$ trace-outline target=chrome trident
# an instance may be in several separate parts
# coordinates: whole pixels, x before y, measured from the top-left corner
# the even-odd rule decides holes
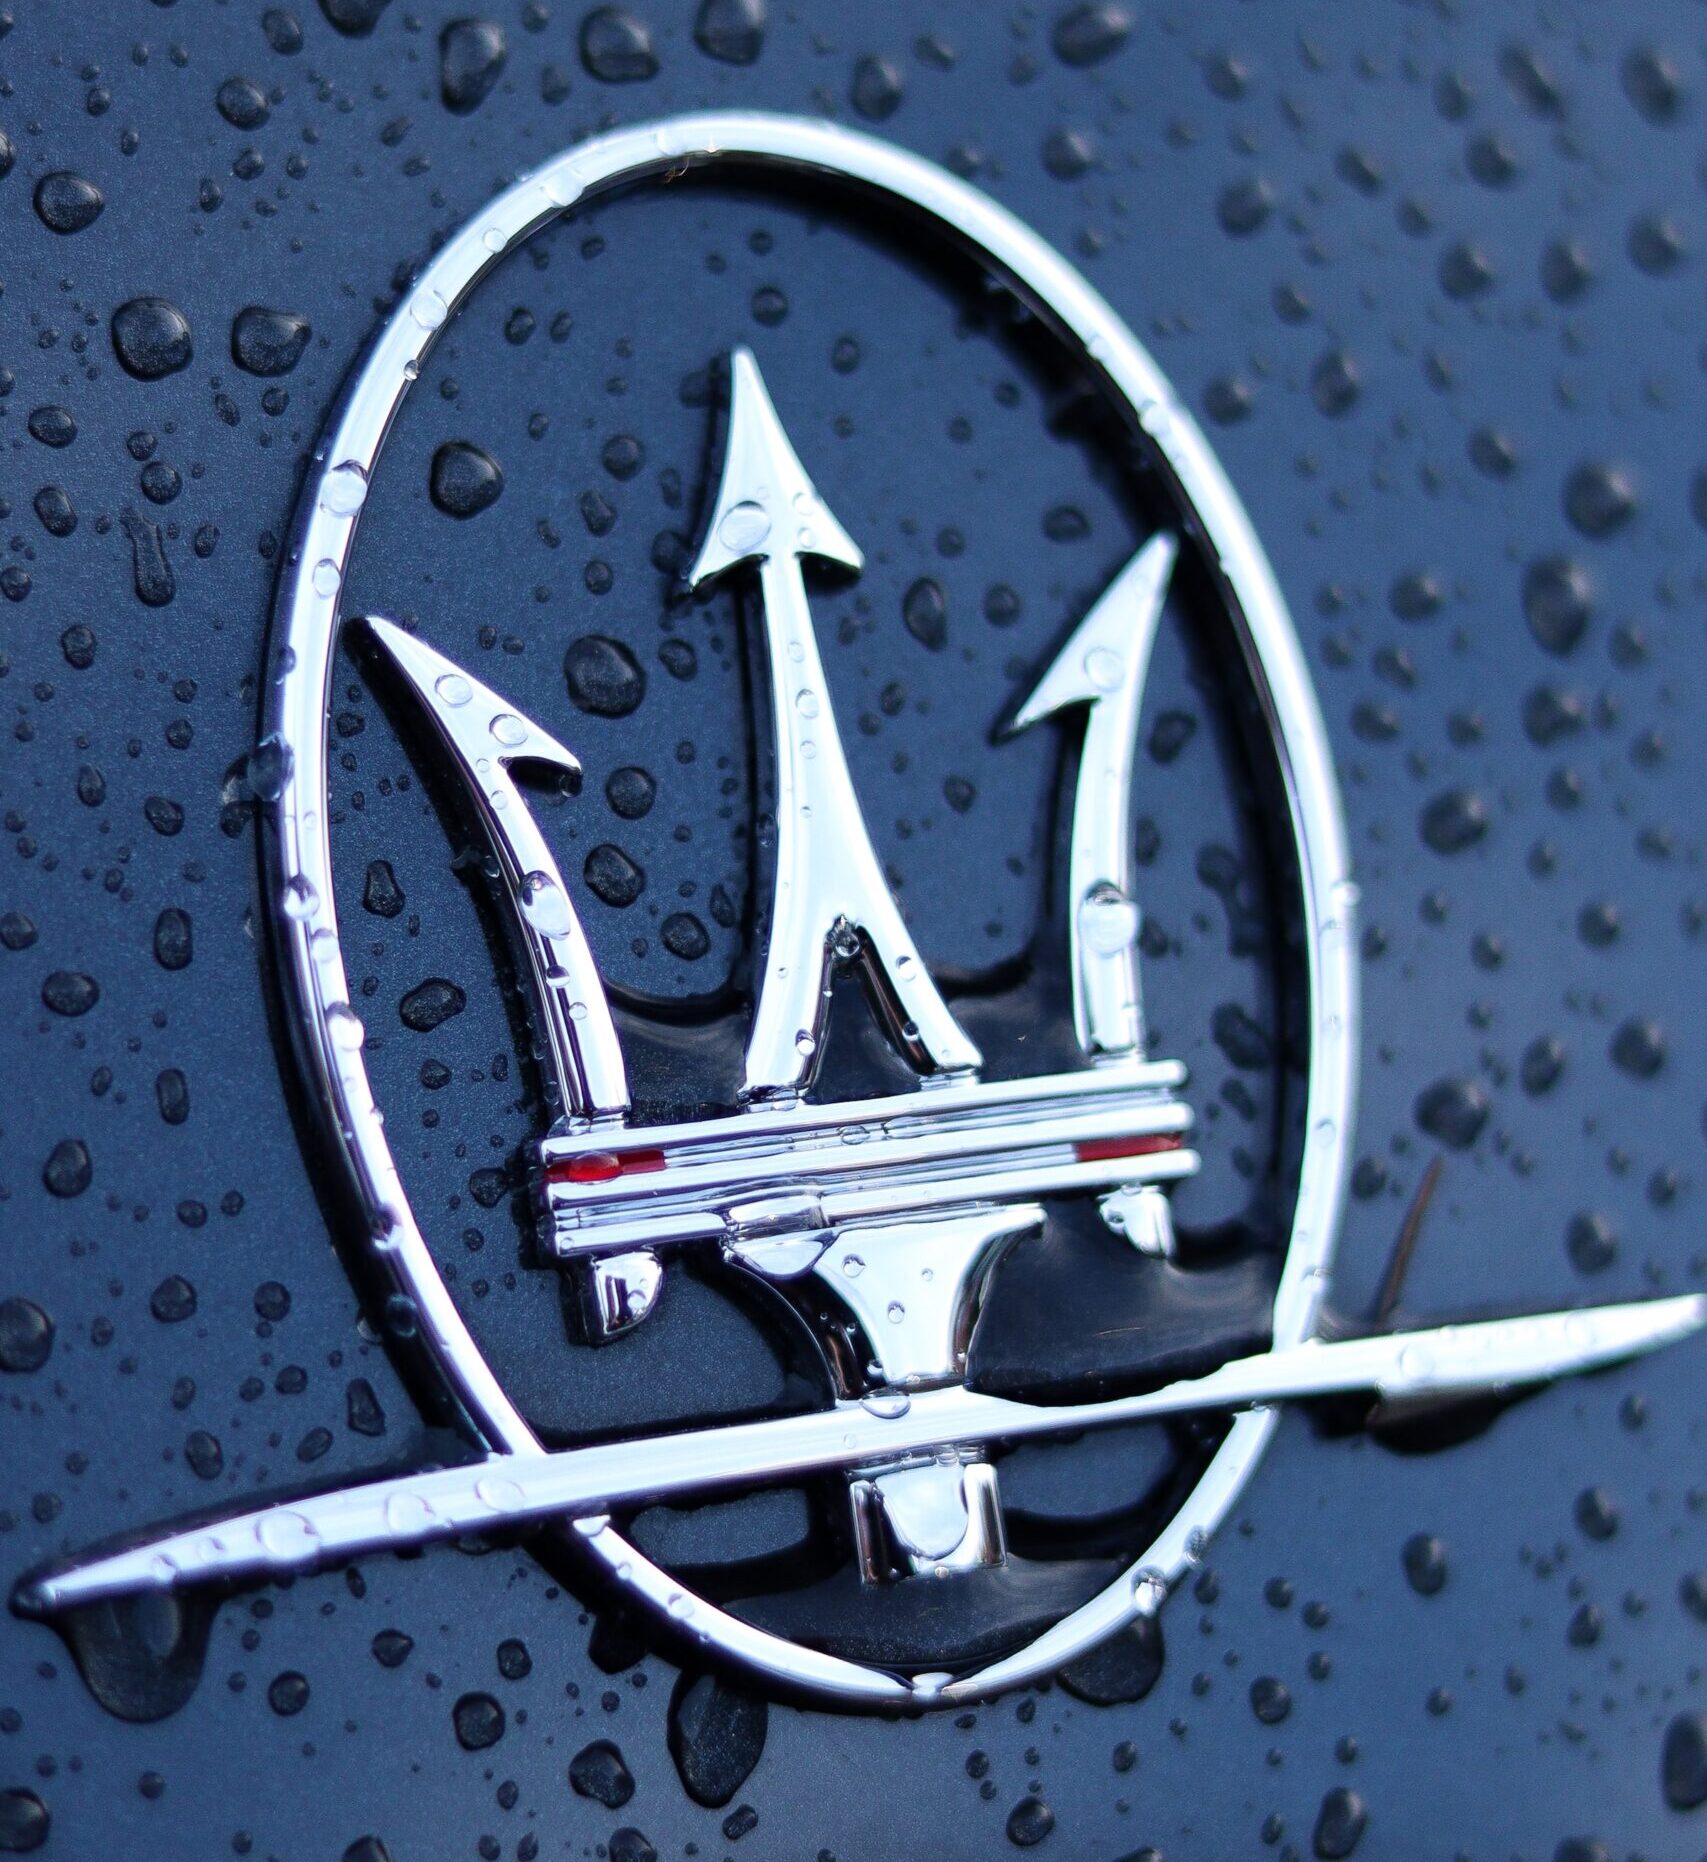
[[[1075,1026],[1083,1051],[1099,1062],[1142,1054],[1144,1027],[1136,944],[1141,918],[1133,893],[1130,804],[1137,733],[1144,683],[1178,548],[1174,536],[1157,535],[1137,553],[1086,615],[1014,717],[1010,729],[1016,732],[1073,705],[1089,706],[1074,803],[1069,880]]]
[[[864,557],[818,495],[781,426],[751,351],[741,346],[732,354],[728,433],[722,478],[702,549],[687,578],[694,589],[748,562],[758,563],[775,748],[775,876],[761,987],[746,1056],[743,1095],[748,1100],[794,1097],[810,1082],[822,1042],[831,954],[862,957],[878,1001],[901,1047],[921,1073],[958,1074],[976,1070],[981,1060],[929,976],[884,879],[852,785],[813,629],[801,563],[809,555],[858,572]]]

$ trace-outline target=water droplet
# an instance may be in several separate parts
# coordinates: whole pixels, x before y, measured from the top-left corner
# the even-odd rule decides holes
[[[545,871],[533,871],[524,876],[519,891],[520,908],[527,923],[544,937],[568,937],[572,932],[572,919],[568,902],[557,882]],[[586,1004],[571,1004],[571,1018],[578,1007],[583,1018],[586,1013]]]
[[[718,539],[730,551],[744,554],[760,546],[770,534],[771,519],[761,505],[750,500],[737,503],[726,512],[718,526]]]
[[[304,1515],[288,1510],[277,1510],[264,1516],[257,1529],[257,1537],[263,1549],[271,1556],[284,1562],[293,1562],[312,1557],[319,1547],[321,1535],[313,1521]]]
[[[34,196],[35,209],[42,222],[56,233],[67,235],[86,229],[98,218],[105,204],[101,191],[94,183],[79,175],[65,170],[44,175],[37,184]]]
[[[445,705],[456,708],[466,705],[472,699],[472,689],[467,679],[455,672],[448,672],[439,676],[435,683],[435,690]]]
[[[414,322],[423,330],[432,331],[442,327],[448,315],[448,306],[442,294],[435,289],[429,287],[417,292],[410,302],[410,314]]]
[[[361,508],[367,495],[366,474],[359,465],[351,461],[345,461],[328,474],[321,486],[320,505],[330,515],[342,517],[354,516]]]
[[[1124,665],[1123,657],[1113,649],[1103,645],[1091,649],[1085,656],[1084,669],[1087,678],[1098,692],[1114,693],[1120,686]]]
[[[184,314],[166,299],[146,295],[129,301],[115,310],[111,322],[111,336],[116,355],[127,372],[140,380],[156,380],[185,368],[192,358],[191,328]]]
[[[329,599],[336,594],[341,582],[339,566],[329,558],[318,562],[312,571],[311,584],[314,593],[323,599]]]
[[[297,874],[287,879],[281,893],[280,908],[286,917],[299,921],[309,918],[318,908],[319,895],[312,882],[305,875]]]
[[[348,1052],[359,1051],[365,1040],[365,1027],[360,1018],[346,1002],[334,1002],[325,1010],[325,1020],[333,1046]]]
[[[1413,1343],[1402,1347],[1399,1358],[1399,1370],[1405,1378],[1420,1382],[1433,1373],[1434,1365],[1433,1357],[1428,1349],[1418,1344]]]
[[[866,1264],[863,1258],[856,1254],[849,1254],[843,1258],[842,1268],[845,1275],[850,1278],[856,1278],[863,1273]]]
[[[252,305],[239,312],[232,326],[230,347],[233,360],[246,372],[265,378],[287,375],[298,363],[313,333],[308,318],[299,314]]]
[[[481,1503],[498,1513],[514,1514],[524,1501],[523,1489],[514,1481],[502,1476],[488,1475],[477,1480],[474,1492]]]
[[[1098,954],[1112,955],[1130,947],[1136,939],[1140,926],[1139,912],[1135,904],[1111,884],[1094,889],[1085,900],[1080,913],[1080,929],[1088,949]]]
[[[517,747],[526,742],[529,733],[526,724],[513,713],[499,713],[492,717],[489,724],[490,733],[499,744],[512,748]]]
[[[399,1536],[409,1535],[425,1526],[433,1518],[432,1509],[422,1496],[415,1492],[406,1490],[391,1495],[385,1503],[384,1516],[387,1529]]]

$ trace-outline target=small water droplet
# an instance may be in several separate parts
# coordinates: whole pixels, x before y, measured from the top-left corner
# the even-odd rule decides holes
[[[1098,692],[1111,693],[1119,688],[1124,668],[1123,657],[1113,649],[1105,646],[1097,646],[1085,655],[1084,670],[1087,678]]]
[[[277,1510],[264,1516],[257,1529],[257,1537],[263,1549],[271,1556],[282,1561],[293,1561],[311,1557],[320,1544],[320,1531],[308,1517],[290,1510]]]
[[[315,594],[327,600],[335,595],[340,585],[341,575],[338,565],[328,557],[316,563],[311,576],[311,585]]]
[[[426,1525],[432,1518],[432,1509],[422,1496],[413,1491],[404,1491],[392,1495],[385,1504],[384,1515],[387,1528],[393,1533],[400,1536],[408,1535]]]
[[[718,526],[718,539],[726,549],[744,554],[760,546],[769,535],[771,526],[769,515],[759,503],[748,500],[735,504],[725,513]]]
[[[514,1481],[502,1476],[488,1475],[480,1478],[475,1484],[475,1495],[482,1503],[497,1513],[513,1514],[521,1504],[524,1497],[521,1487]]]
[[[472,697],[472,689],[467,679],[454,672],[446,672],[435,681],[435,689],[440,699],[448,706],[459,707],[467,704]]]
[[[319,903],[319,895],[313,884],[305,875],[297,874],[287,879],[281,892],[280,907],[286,917],[299,921],[306,919],[316,911]]]

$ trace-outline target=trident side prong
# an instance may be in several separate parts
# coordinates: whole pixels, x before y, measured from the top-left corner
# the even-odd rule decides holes
[[[600,1130],[619,1124],[630,1103],[625,1067],[602,980],[557,862],[509,768],[528,761],[578,776],[581,764],[556,739],[482,682],[391,621],[369,615],[365,626],[405,681],[448,752],[490,840],[514,915],[540,1014],[544,1081],[561,1129]],[[619,1335],[642,1321],[656,1303],[663,1271],[655,1253],[636,1248],[600,1261],[579,1274],[579,1299],[586,1335],[597,1343]]]
[[[545,1026],[552,1085],[562,1092],[562,1110],[577,1118],[617,1119],[630,1104],[624,1065],[607,999],[588,944],[552,851],[509,771],[513,764],[532,761],[578,777],[580,762],[551,735],[482,682],[391,621],[369,615],[365,626],[401,673],[454,762],[491,841],[516,911]]]
[[[775,884],[754,1021],[746,1054],[743,1096],[751,1102],[796,1096],[810,1083],[822,1044],[831,953],[861,957],[896,1041],[921,1073],[951,1075],[972,1072],[982,1061],[930,977],[883,877],[850,777],[817,645],[801,565],[810,555],[858,572],[864,557],[819,496],[783,430],[751,352],[741,346],[731,354],[728,433],[722,478],[702,547],[687,580],[694,589],[750,561],[758,566],[775,754]]]
[[[1118,1060],[1143,1053],[1144,1026],[1136,944],[1141,920],[1134,894],[1129,809],[1140,707],[1149,661],[1177,555],[1177,538],[1164,532],[1139,550],[1081,621],[1008,726],[1014,733],[1072,706],[1084,703],[1088,710],[1074,801],[1069,880],[1075,1026],[1082,1049],[1095,1060]]]

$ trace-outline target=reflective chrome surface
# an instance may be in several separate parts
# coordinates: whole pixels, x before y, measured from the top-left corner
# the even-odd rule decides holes
[[[1183,1069],[1164,1062],[1156,1068],[1102,1071],[986,1085],[969,1080],[923,1093],[844,1103],[814,1104],[677,1126],[645,1127],[620,1139],[608,1130],[549,1139],[541,1147],[552,1248],[564,1258],[628,1243],[717,1239],[743,1229],[743,1209],[784,1194],[811,1201],[825,1223],[991,1198],[1177,1179],[1197,1169],[1198,1157],[1182,1143],[1194,1120],[1190,1107],[1164,1089],[1183,1080]]]
[[[898,1044],[920,1071],[952,1075],[975,1070],[982,1060],[934,985],[883,876],[850,778],[812,622],[801,562],[811,556],[856,572],[864,565],[861,553],[820,499],[784,431],[750,350],[742,347],[731,355],[728,430],[722,478],[702,549],[687,579],[696,589],[734,568],[757,563],[772,729],[775,841],[757,1006],[747,1049],[743,1095],[756,1100],[798,1094],[812,1079],[823,1040],[832,956],[859,960]]]
[[[1019,731],[1069,708],[1087,707],[1073,806],[1068,898],[1075,1023],[1080,1044],[1093,1059],[1143,1054],[1144,1028],[1137,942],[1142,921],[1133,883],[1132,787],[1143,686],[1178,551],[1176,538],[1162,534],[1143,546],[1093,606],[1014,717],[1012,728]]]
[[[1125,1399],[1044,1408],[951,1387],[893,1400],[842,1403],[828,1411],[560,1452],[496,1458],[480,1465],[417,1473],[239,1515],[31,1580],[18,1595],[19,1606],[41,1613],[116,1594],[312,1566],[379,1549],[395,1549],[493,1527],[774,1481],[933,1450],[940,1441],[967,1447],[1211,1409],[1236,1409],[1366,1389],[1390,1400],[1507,1388],[1589,1370],[1678,1342],[1707,1325],[1707,1295],[1689,1295],[1330,1343],[1317,1340],[1225,1364],[1213,1373]],[[944,1691],[961,1699],[979,1690],[964,1682]]]
[[[548,1090],[557,1096],[564,1116],[602,1121],[620,1117],[630,1103],[624,1064],[603,986],[577,912],[552,850],[510,772],[517,763],[536,763],[579,779],[580,761],[541,727],[476,678],[391,621],[368,615],[364,624],[395,665],[446,749],[498,859],[503,888],[510,901],[529,969],[544,1039]]]
[[[716,112],[614,131],[557,156],[499,196],[440,247],[367,352],[315,457],[277,597],[278,636],[267,713],[283,781],[269,814],[272,884],[301,1057],[335,1155],[365,1211],[372,1247],[393,1289],[411,1303],[419,1336],[474,1439],[497,1458],[478,1508],[486,1522],[514,1515],[493,1501],[511,1468],[531,1478],[546,1462],[534,1433],[476,1345],[433,1260],[401,1182],[363,1061],[334,911],[326,784],[326,728],[343,580],[364,499],[394,413],[457,305],[504,253],[581,200],[692,164],[770,165],[838,182],[908,209],[1010,284],[1088,367],[1171,487],[1216,580],[1269,726],[1284,782],[1299,867],[1309,984],[1310,1077],[1298,1197],[1273,1320],[1280,1353],[1310,1337],[1320,1311],[1345,1191],[1356,1069],[1355,893],[1327,748],[1301,653],[1275,579],[1231,486],[1168,382],[1119,317],[1057,253],[987,196],[914,155],[829,123],[740,112]],[[530,1516],[586,1508],[576,1540],[639,1599],[733,1661],[828,1699],[872,1705],[975,1697],[1052,1670],[1139,1613],[1155,1609],[1233,1504],[1273,1431],[1271,1411],[1241,1415],[1178,1514],[1121,1578],[1019,1652],[962,1676],[898,1675],[792,1644],[695,1598],[612,1529],[579,1489]],[[811,638],[797,556],[761,566],[767,629],[776,614],[785,640]],[[926,1012],[916,1047],[921,1060],[949,1068],[965,1050]],[[753,1085],[794,1090],[801,1056],[770,1045]],[[258,1556],[252,1570],[308,1563],[320,1554],[283,1525],[277,1549]],[[954,1434],[945,1407],[970,1394],[952,1389],[920,1396],[933,1419],[920,1448]],[[400,1498],[401,1516],[369,1544],[399,1543],[414,1502]],[[1032,1194],[1018,1169],[988,1194]],[[901,943],[879,938],[899,992]],[[863,1457],[903,1452],[890,1437]]]
[[[1024,1235],[1042,1230],[1043,1207],[1024,1203],[965,1207],[929,1218],[855,1223],[831,1232],[800,1267],[800,1246],[811,1239],[811,1229],[729,1246],[728,1256],[790,1294],[805,1326],[820,1336],[843,1399],[869,1396],[878,1403],[904,1401],[911,1392],[959,1383],[985,1287],[1001,1251]],[[861,1470],[850,1489],[856,1558],[867,1582],[908,1575],[941,1576],[1004,1562],[1005,1552],[995,1470],[947,1444],[937,1444],[925,1460],[880,1463]]]

